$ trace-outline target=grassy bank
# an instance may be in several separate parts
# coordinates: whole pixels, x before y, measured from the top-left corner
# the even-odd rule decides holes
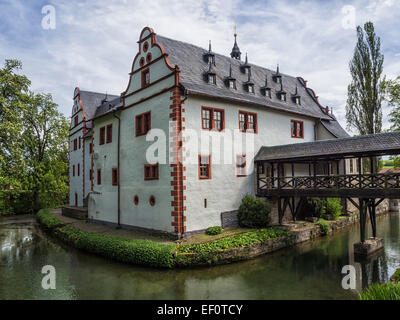
[[[257,255],[253,252],[263,253],[259,249],[266,245],[273,247],[268,241],[275,239],[289,245],[290,233],[279,228],[258,229],[213,240],[211,236],[209,242],[179,245],[159,243],[151,240],[133,239],[84,231],[64,224],[47,209],[42,209],[37,214],[37,220],[46,231],[73,247],[111,259],[132,264],[163,268],[184,267],[222,263],[229,263],[234,261],[247,259]]]
[[[270,228],[266,229],[259,229],[235,235],[204,243],[190,244],[178,246],[176,257],[176,262],[178,266],[203,265],[210,265],[237,261],[252,257],[257,250],[261,254],[263,245],[269,246],[269,248],[265,248],[266,252],[271,251],[274,244],[269,240],[281,240],[289,244],[289,235],[290,233],[279,228]]]
[[[63,223],[46,209],[41,209],[36,216],[40,224],[49,232],[56,236],[63,241],[79,249],[92,253],[98,254],[104,257],[123,262],[139,265],[155,267],[170,268],[174,267],[174,255],[175,245],[167,245],[148,240],[134,239],[129,239],[120,237],[101,234],[93,232],[88,232],[67,226],[63,225]]]

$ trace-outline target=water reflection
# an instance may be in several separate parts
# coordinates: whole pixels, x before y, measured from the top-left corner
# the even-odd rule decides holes
[[[354,299],[358,297],[356,290],[344,290],[341,286],[343,265],[354,264],[357,271],[357,291],[371,282],[386,282],[400,264],[399,232],[399,214],[378,218],[378,235],[385,238],[385,249],[375,256],[365,261],[353,261],[353,243],[359,241],[359,228],[355,226],[334,236],[320,239],[244,262],[210,268],[171,270],[160,270],[137,267],[121,264],[69,248],[47,237],[37,226],[32,219],[28,221],[14,221],[7,223],[0,219],[0,299]],[[41,285],[41,267],[47,264],[54,265],[57,273],[57,290],[42,290]]]

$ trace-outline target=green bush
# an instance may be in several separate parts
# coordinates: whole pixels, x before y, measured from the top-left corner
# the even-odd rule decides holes
[[[400,285],[398,284],[373,284],[369,286],[369,287],[365,289],[359,294],[360,300],[400,300]]]
[[[241,227],[258,228],[266,227],[270,222],[270,218],[271,206],[260,199],[258,199],[250,195],[246,195],[242,200],[239,210],[238,214],[239,224]]]
[[[330,227],[328,223],[323,219],[320,219],[317,223],[316,221],[316,225],[318,225],[320,229],[321,234],[323,235],[327,235],[329,233]]]
[[[49,209],[41,209],[37,214],[37,218],[40,224],[44,226],[47,230],[52,230],[63,225],[63,224],[59,219],[49,212]]]
[[[210,227],[206,229],[205,233],[208,235],[216,235],[221,234],[222,230],[222,227],[220,226],[213,226],[215,227]]]
[[[341,200],[338,198],[329,198],[325,199],[315,198],[309,198],[306,202],[303,208],[303,212],[305,213],[305,216],[310,216],[319,218],[323,218],[327,220],[336,220],[341,215],[342,211]]]
[[[92,253],[98,254],[104,257],[127,263],[157,267],[163,267],[172,268],[174,265],[174,256],[175,244],[167,245],[148,240],[136,239],[131,239],[101,234],[93,232],[87,232],[67,226],[63,226],[60,220],[55,217],[48,210],[44,209],[39,211],[37,215],[38,221],[48,230],[52,231],[57,237],[79,249]]]
[[[342,209],[341,200],[338,198],[328,198],[325,202],[324,215],[322,216],[326,219],[333,220],[337,220],[341,214],[342,213]]]
[[[395,283],[399,283],[400,285],[400,267],[399,270],[398,268],[394,274],[393,274],[392,278]]]

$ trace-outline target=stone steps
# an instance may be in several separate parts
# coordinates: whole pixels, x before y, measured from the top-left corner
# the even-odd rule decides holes
[[[62,215],[68,217],[80,220],[87,220],[88,218],[88,208],[86,207],[79,207],[69,206],[65,206],[63,207],[62,208]]]

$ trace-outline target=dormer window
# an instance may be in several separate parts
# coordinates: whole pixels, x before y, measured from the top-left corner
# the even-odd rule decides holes
[[[273,80],[278,84],[282,84],[282,77],[279,71],[279,65],[277,65],[277,69],[275,74],[273,76]]]
[[[205,54],[204,52],[203,58],[204,56],[204,61],[208,63],[208,64],[212,64],[215,65],[215,56],[211,49],[211,40],[209,43],[209,49]]]
[[[248,92],[250,93],[254,93],[254,85],[249,84],[247,87],[248,87]]]
[[[298,92],[298,88],[296,85],[296,90],[294,94],[292,96],[292,100],[296,103],[294,104],[299,105],[301,104],[300,100],[301,98]]]
[[[236,90],[236,80],[232,75],[232,67],[230,64],[229,74],[230,75],[225,78],[225,83],[229,89],[234,90]]]
[[[280,100],[284,102],[286,101],[286,95],[287,94],[283,93],[278,94],[280,95]]]
[[[215,74],[208,74],[208,83],[211,84],[215,85],[216,83],[216,79]]]
[[[248,63],[247,52],[246,54],[245,63],[242,65],[241,66],[242,71],[246,74],[248,74],[246,75],[250,74],[250,71],[251,67]]]
[[[269,88],[265,88],[264,93],[266,97],[271,98],[271,89]]]

